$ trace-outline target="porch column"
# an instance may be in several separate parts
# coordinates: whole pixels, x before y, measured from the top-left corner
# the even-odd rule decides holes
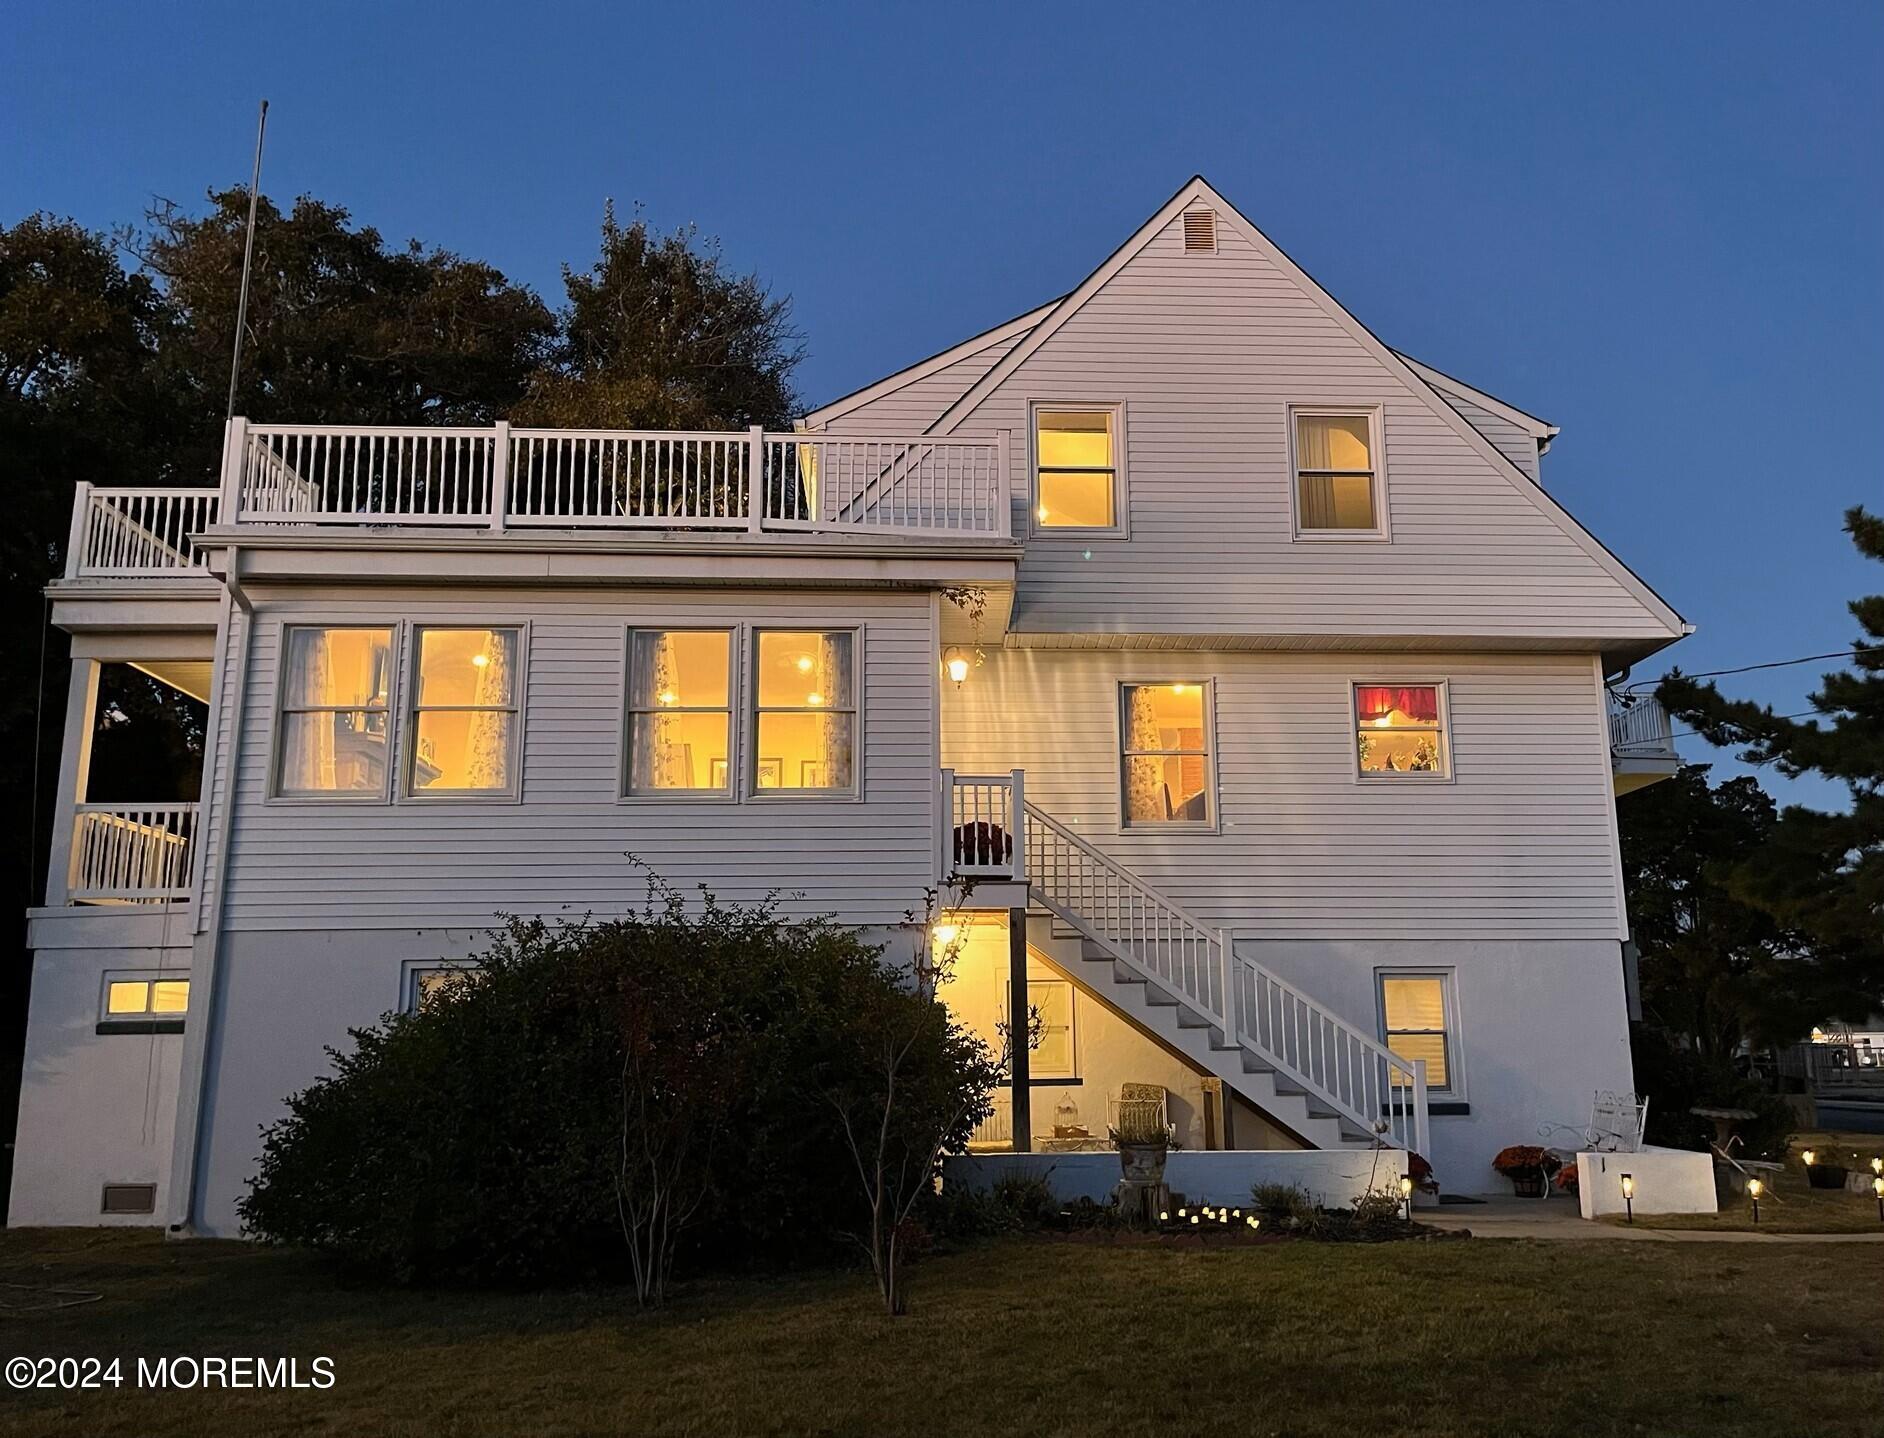
[[[76,657],[71,662],[59,780],[52,817],[45,902],[51,908],[68,904],[72,875],[71,871],[78,804],[84,802],[88,781],[101,664],[95,659]]]
[[[1009,1023],[1012,1151],[1021,1153],[1031,1152],[1030,1033],[1026,909],[1020,907],[1007,910],[1010,970]]]

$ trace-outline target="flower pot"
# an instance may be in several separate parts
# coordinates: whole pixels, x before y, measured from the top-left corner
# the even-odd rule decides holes
[[[1118,1144],[1122,1175],[1126,1182],[1141,1185],[1151,1185],[1162,1182],[1168,1154],[1168,1142],[1133,1142],[1121,1140]]]
[[[1844,1166],[1829,1164],[1811,1164],[1806,1169],[1809,1186],[1813,1188],[1841,1190],[1847,1186],[1848,1171]]]
[[[1515,1195],[1522,1198],[1541,1198],[1545,1196],[1546,1180],[1542,1168],[1533,1170],[1513,1172],[1507,1175],[1513,1184]]]

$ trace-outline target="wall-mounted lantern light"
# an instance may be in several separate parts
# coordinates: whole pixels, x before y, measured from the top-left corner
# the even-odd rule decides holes
[[[968,658],[959,648],[951,647],[945,654],[945,668],[949,678],[958,688],[962,686],[968,674],[970,666]]]

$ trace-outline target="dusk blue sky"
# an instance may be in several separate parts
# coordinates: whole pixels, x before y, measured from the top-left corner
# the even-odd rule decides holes
[[[1200,171],[1385,341],[1564,427],[1544,467],[1549,489],[1701,630],[1653,665],[1708,670],[1847,647],[1857,632],[1843,605],[1884,578],[1856,558],[1838,525],[1847,504],[1884,505],[1876,426],[1884,393],[1884,5],[1745,5],[751,5],[50,4],[13,0],[0,71],[0,222],[43,208],[100,228],[136,218],[154,195],[194,204],[208,188],[247,180],[256,100],[272,101],[264,189],[279,199],[312,192],[383,230],[489,260],[557,301],[560,264],[591,259],[604,200],[720,237],[727,260],[790,294],[809,349],[799,388],[819,403],[1069,289],[1192,174]],[[1729,679],[1735,691],[1800,710],[1819,665]],[[1830,803],[1838,790],[1775,784],[1789,796]]]

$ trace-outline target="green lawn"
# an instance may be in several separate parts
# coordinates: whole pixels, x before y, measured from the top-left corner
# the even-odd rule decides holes
[[[10,1435],[553,1434],[1152,1435],[1678,1433],[1771,1435],[1796,1430],[1802,1393],[1816,1412],[1884,1414],[1884,1256],[1848,1248],[1462,1241],[1351,1247],[1287,1243],[1238,1249],[1017,1239],[926,1263],[916,1274],[910,1317],[884,1320],[862,1274],[690,1285],[664,1315],[641,1316],[621,1293],[443,1294],[345,1288],[303,1257],[228,1243],[168,1244],[146,1233],[60,1230],[0,1234],[3,1357],[25,1355],[331,1357],[337,1382],[327,1392],[0,1392],[0,1428]],[[53,1286],[103,1295],[78,1307],[22,1312]]]
[[[1800,1154],[1809,1148],[1815,1151],[1819,1163],[1835,1162],[1870,1177],[1869,1162],[1874,1155],[1884,1154],[1884,1135],[1822,1131],[1802,1132],[1793,1138],[1784,1171],[1773,1177],[1761,1200],[1760,1223],[1754,1227],[1750,1202],[1743,1200],[1724,1205],[1717,1215],[1662,1215],[1637,1217],[1637,1225],[1665,1229],[1811,1234],[1884,1233],[1876,1200],[1868,1190],[1862,1194],[1841,1190],[1812,1189]],[[1884,1267],[1884,1250],[1879,1250],[1880,1267]]]

